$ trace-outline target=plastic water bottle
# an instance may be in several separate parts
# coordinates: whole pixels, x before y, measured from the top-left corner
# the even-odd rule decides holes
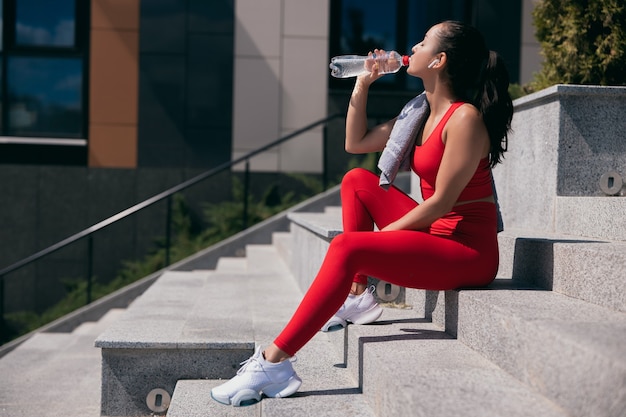
[[[329,66],[331,70],[331,76],[338,78],[345,78],[354,77],[371,72],[371,70],[375,62],[378,62],[378,70],[379,74],[395,73],[403,66],[409,65],[409,56],[405,55],[400,55],[396,50],[379,55],[373,54],[369,56],[347,55],[338,56],[332,58]]]

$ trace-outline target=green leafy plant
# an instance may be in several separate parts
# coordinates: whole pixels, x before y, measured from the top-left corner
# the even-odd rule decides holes
[[[533,11],[533,17],[536,33],[544,60],[541,71],[535,75],[532,87],[537,90],[556,84],[626,85],[626,3],[622,0],[542,0],[537,2]]]

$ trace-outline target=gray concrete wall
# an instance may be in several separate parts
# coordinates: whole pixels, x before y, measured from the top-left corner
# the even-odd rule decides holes
[[[503,163],[495,168],[494,172],[506,227],[550,233],[561,233],[617,240],[626,240],[626,223],[615,220],[626,212],[626,201],[624,188],[610,196],[602,190],[601,181],[607,172],[617,172],[620,177],[626,178],[626,142],[623,137],[626,127],[626,87],[615,87],[557,85],[514,101],[515,109],[508,149]],[[619,179],[613,178],[613,185]]]

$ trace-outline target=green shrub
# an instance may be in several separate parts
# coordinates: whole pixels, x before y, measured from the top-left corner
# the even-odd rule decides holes
[[[510,95],[512,100],[519,98],[528,94],[533,91],[529,90],[528,86],[525,86],[515,83],[509,85],[509,87],[508,91]]]
[[[539,0],[533,10],[533,17],[536,33],[544,60],[541,71],[536,75],[531,87],[537,90],[556,84],[611,85],[626,85],[626,2],[622,0]]]

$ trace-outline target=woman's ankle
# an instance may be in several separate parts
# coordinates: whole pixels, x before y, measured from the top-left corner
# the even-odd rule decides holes
[[[283,351],[274,344],[272,344],[265,349],[262,353],[264,359],[271,363],[277,363],[281,362],[290,358],[290,355]]]
[[[353,282],[350,292],[350,294],[358,296],[364,293],[368,285],[360,283],[356,282]]]

